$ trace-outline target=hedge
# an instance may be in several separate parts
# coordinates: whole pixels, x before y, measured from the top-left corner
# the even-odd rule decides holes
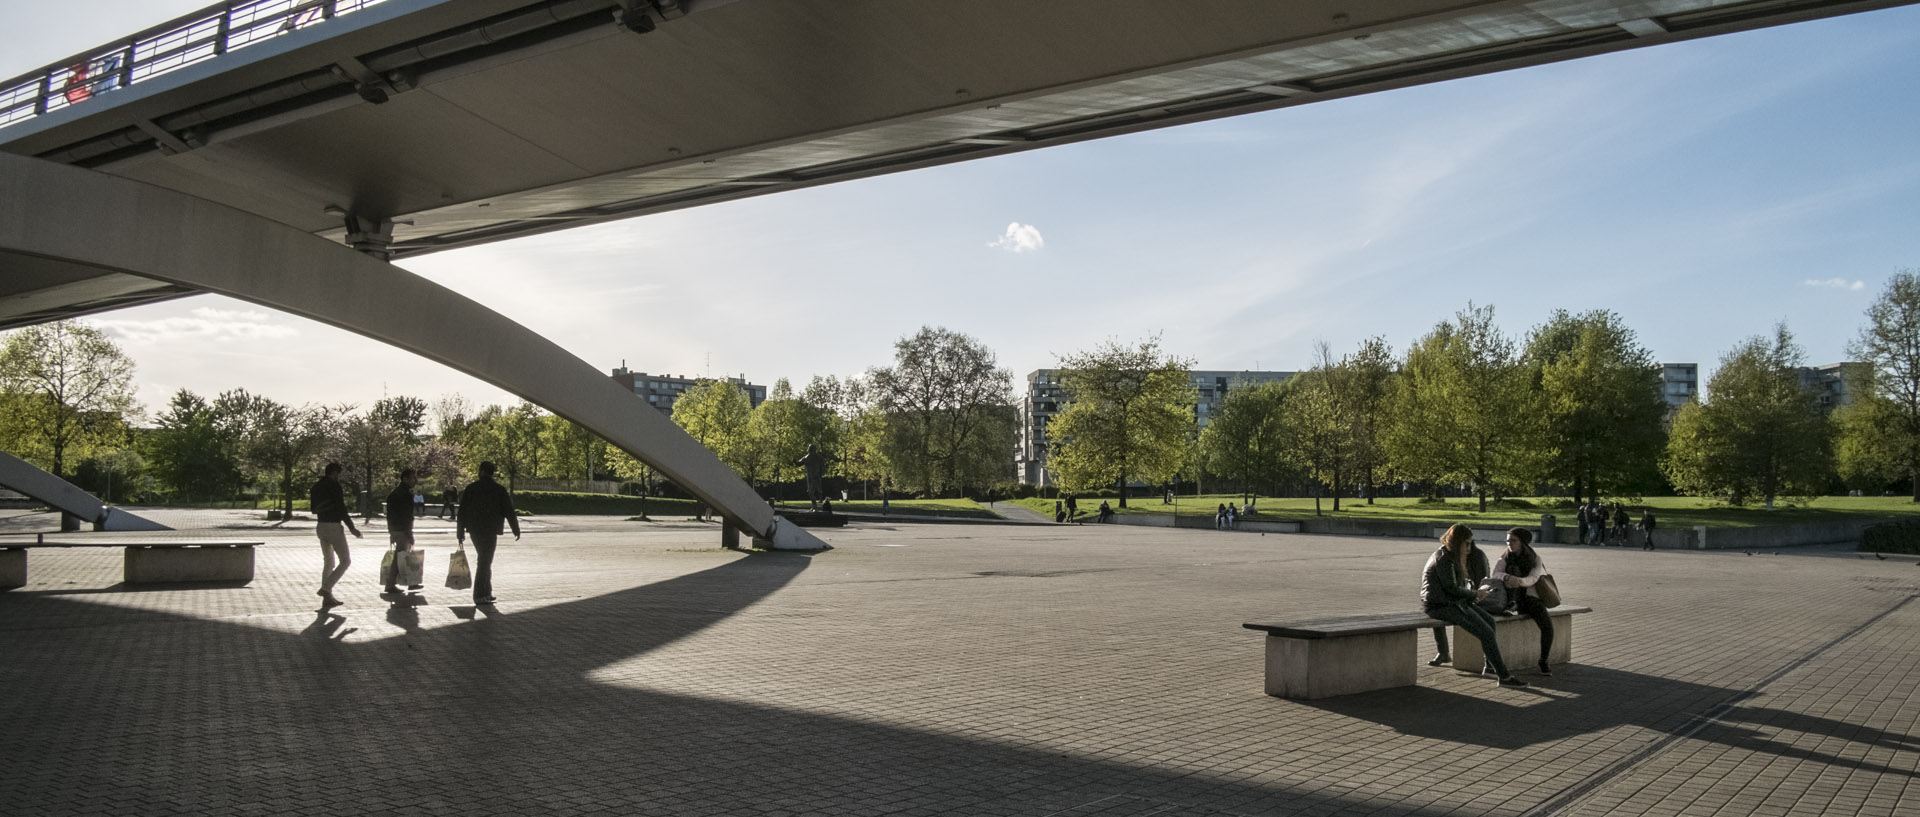
[[[1884,521],[1864,528],[1859,546],[1860,551],[1883,553],[1920,554],[1920,520],[1911,520]]]
[[[638,516],[643,508],[649,516],[679,516],[692,517],[701,504],[693,500],[651,497],[644,500],[632,496],[583,493],[535,491],[517,491],[513,494],[516,508],[528,514]]]

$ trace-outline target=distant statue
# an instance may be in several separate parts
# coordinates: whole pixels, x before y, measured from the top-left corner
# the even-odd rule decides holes
[[[793,463],[804,468],[806,490],[812,507],[818,510],[824,497],[822,484],[830,457],[818,450],[816,445],[810,444],[805,455]]]

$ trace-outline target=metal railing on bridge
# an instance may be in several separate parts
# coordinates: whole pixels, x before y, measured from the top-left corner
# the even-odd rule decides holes
[[[157,76],[384,2],[386,0],[258,0],[220,3],[135,34],[120,41],[93,49],[0,84],[0,129],[24,120],[85,103],[114,91]]]

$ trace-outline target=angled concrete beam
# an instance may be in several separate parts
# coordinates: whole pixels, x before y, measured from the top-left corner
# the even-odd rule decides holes
[[[96,530],[111,531],[162,531],[170,528],[116,508],[108,508],[91,494],[59,477],[5,452],[0,452],[0,485],[47,504],[63,514],[93,525]]]
[[[824,550],[826,543],[776,516],[762,499],[723,463],[680,428],[603,373],[533,331],[449,289],[338,244],[260,217],[170,190],[57,163],[0,153],[0,269],[20,255],[86,269],[122,272],[220,294],[316,320],[405,349],[515,393],[585,427],[652,466],[766,544],[781,549]]]

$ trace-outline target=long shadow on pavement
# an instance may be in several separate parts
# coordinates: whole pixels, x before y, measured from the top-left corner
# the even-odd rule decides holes
[[[753,654],[724,655],[711,693],[695,677],[673,694],[594,680],[593,673],[634,661],[727,619],[784,588],[809,567],[810,558],[793,554],[755,554],[686,576],[573,602],[422,629],[412,603],[318,614],[298,634],[143,610],[123,610],[60,596],[0,596],[0,689],[5,691],[0,798],[11,813],[34,814],[93,804],[120,813],[260,814],[277,813],[521,815],[582,813],[735,815],[746,813],[1090,815],[1122,807],[1164,815],[1354,813],[1358,802],[1276,786],[1244,783],[885,723],[885,715],[829,715],[739,700],[739,678],[760,678]],[[1314,704],[1412,734],[1516,749],[1571,732],[1634,722],[1618,701],[1640,695],[1676,723],[1716,689],[1582,666],[1568,682],[1608,690],[1522,707],[1429,689],[1409,689]],[[396,625],[406,634],[370,642],[343,641],[357,622]],[[1401,805],[1378,810],[1395,814],[1430,813]]]
[[[1758,698],[1749,692],[1591,666],[1571,665],[1552,678],[1529,679],[1533,686],[1501,699],[1482,698],[1430,687],[1414,687],[1301,703],[1335,713],[1384,725],[1405,734],[1515,751],[1573,734],[1632,726],[1746,750],[1912,778],[1920,777],[1912,771],[1801,748],[1769,739],[1766,731],[1739,724],[1765,724],[1774,729],[1814,734],[1898,750],[1920,748],[1920,741],[1910,736],[1784,710],[1742,704]],[[1650,753],[1665,744],[1664,740],[1642,750]],[[1678,708],[1671,704],[1688,701],[1697,703]]]

